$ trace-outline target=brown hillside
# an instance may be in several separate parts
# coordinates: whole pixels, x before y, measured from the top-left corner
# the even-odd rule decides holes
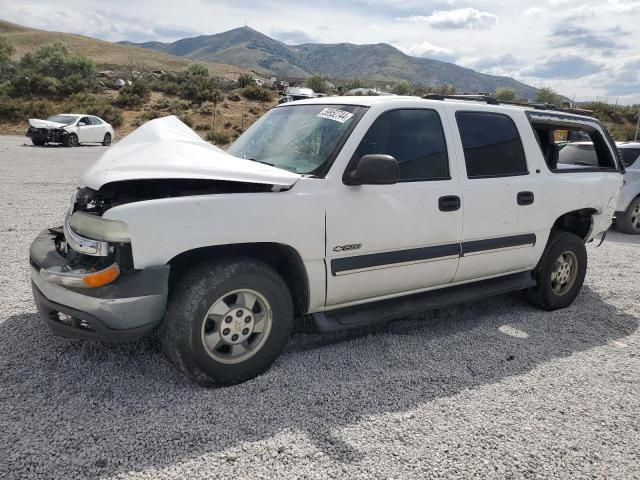
[[[127,67],[132,64],[136,70],[151,70],[158,69],[168,71],[179,71],[193,61],[185,58],[141,48],[122,45],[74,34],[44,31],[30,28],[0,20],[0,35],[9,39],[16,49],[14,57],[18,58],[25,53],[45,44],[58,40],[64,42],[72,52],[86,56],[94,60],[99,69],[104,68],[115,69]],[[202,62],[208,65],[211,74],[228,78],[234,78],[241,73],[247,72],[239,67],[223,64],[210,62]]]

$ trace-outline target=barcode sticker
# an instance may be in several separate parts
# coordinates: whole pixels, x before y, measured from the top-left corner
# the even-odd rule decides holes
[[[353,117],[353,113],[346,111],[338,109],[332,108],[325,108],[317,114],[317,117],[322,118],[328,119],[336,121],[340,123],[344,123]]]

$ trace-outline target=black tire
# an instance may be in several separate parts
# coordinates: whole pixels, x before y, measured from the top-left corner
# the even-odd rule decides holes
[[[204,386],[220,386],[236,384],[252,378],[266,371],[280,354],[288,340],[293,323],[293,309],[291,295],[286,285],[278,273],[269,266],[256,260],[245,258],[238,258],[224,261],[207,262],[196,267],[184,275],[170,293],[168,309],[160,331],[160,337],[166,357],[184,376]],[[250,357],[239,363],[230,364],[217,361],[208,353],[202,338],[203,326],[207,313],[214,303],[229,292],[242,289],[250,289],[260,294],[269,302],[271,317],[271,327],[261,347]]]
[[[34,146],[44,146],[46,142],[44,140],[38,139],[32,139],[32,142]]]
[[[103,147],[104,146],[108,146],[111,144],[112,138],[110,133],[106,133],[102,142]]]
[[[63,145],[66,147],[75,147],[79,145],[78,138],[76,134],[74,133],[69,133],[63,140]]]
[[[624,214],[619,217],[616,217],[616,229],[624,233],[631,234],[640,235],[640,197],[635,197],[631,202]]]
[[[532,304],[542,309],[550,311],[568,307],[576,298],[583,284],[587,266],[587,254],[583,240],[575,234],[560,231],[556,231],[551,233],[548,243],[536,269],[532,272],[538,285],[526,291],[528,298]],[[572,285],[567,284],[567,290],[559,293],[554,290],[552,279],[554,268],[561,255],[569,252],[577,262]]]

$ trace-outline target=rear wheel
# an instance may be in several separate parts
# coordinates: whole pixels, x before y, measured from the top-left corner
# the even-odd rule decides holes
[[[640,235],[640,197],[637,197],[632,201],[627,209],[621,217],[616,219],[616,229],[624,233]]]
[[[108,146],[111,144],[112,138],[110,133],[106,133],[102,142],[103,147],[104,146]]]
[[[63,141],[63,145],[66,147],[75,147],[79,144],[77,135],[74,133],[70,133],[65,137]]]
[[[268,265],[252,259],[237,259],[232,261],[206,263],[195,268],[183,277],[172,293],[161,333],[163,348],[168,359],[185,376],[205,386],[228,385],[245,381],[266,371],[281,352],[287,342],[293,322],[293,309],[290,293],[282,278]]]
[[[552,232],[548,244],[538,265],[533,272],[537,285],[527,291],[528,298],[535,306],[547,310],[554,310],[567,307],[575,300],[583,284],[587,265],[587,257],[586,250],[583,240],[574,234],[566,232]]]

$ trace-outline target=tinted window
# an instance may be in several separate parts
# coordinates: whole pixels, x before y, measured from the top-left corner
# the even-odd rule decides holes
[[[523,148],[517,128],[511,118],[505,115],[480,112],[458,112],[456,116],[464,150],[465,160],[468,178],[475,178],[518,175],[527,174],[527,166]]]
[[[93,125],[101,125],[102,123],[103,122],[99,119],[95,117],[89,117],[90,124]]]
[[[372,125],[360,144],[354,157],[358,159],[367,154],[382,154],[391,155],[398,161],[401,181],[408,181],[442,179],[449,179],[448,157],[442,125],[438,113],[432,110],[408,109],[388,111],[379,116]]]
[[[590,167],[598,167],[598,160],[593,144],[587,144],[584,145],[580,144],[576,145],[568,144],[560,149],[558,157],[558,167],[562,169],[561,165],[572,165]]]
[[[78,123],[84,123],[86,125],[91,125],[91,121],[90,123],[89,117],[84,117],[80,119]]]
[[[640,149],[624,148],[619,149],[621,154],[625,167],[629,167],[633,165],[640,156]]]

